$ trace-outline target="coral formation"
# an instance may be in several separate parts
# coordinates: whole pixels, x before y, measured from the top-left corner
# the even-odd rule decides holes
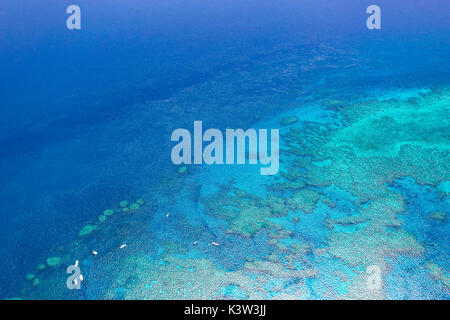
[[[436,220],[443,222],[445,222],[446,218],[446,214],[445,212],[435,211],[430,214],[430,218]]]
[[[299,121],[299,118],[296,116],[289,116],[282,119],[281,118],[280,124],[283,126],[287,126],[295,123]]]
[[[39,264],[37,267],[38,270],[41,271],[45,269],[46,269],[46,265],[44,264]]]
[[[60,257],[51,257],[46,259],[46,264],[50,267],[57,267],[61,264],[62,260]]]
[[[355,196],[358,213],[327,220],[330,228],[341,227],[330,234],[328,240],[331,254],[342,259],[352,265],[364,267],[373,264],[385,265],[385,256],[401,254],[424,255],[424,248],[413,234],[401,229],[401,224],[397,215],[405,210],[402,197],[387,187],[394,179],[409,175],[414,177],[419,183],[434,185],[449,179],[450,170],[449,161],[449,142],[450,112],[449,93],[437,91],[433,93],[405,101],[396,100],[363,102],[355,105],[342,107],[343,126],[335,128],[316,123],[307,123],[304,130],[291,129],[286,136],[286,141],[289,147],[288,153],[303,157],[292,162],[294,167],[299,166],[305,169],[300,175],[308,185],[319,187],[336,186]],[[302,188],[293,194],[288,202],[293,209],[303,206],[306,211],[313,210],[319,197]],[[434,218],[443,219],[444,215],[435,213]],[[326,160],[326,165],[315,165]],[[333,207],[335,203],[325,200]]]
[[[426,264],[426,268],[427,268],[431,276],[434,280],[438,281],[444,285],[447,289],[450,289],[450,276],[446,275],[440,266],[433,262],[430,262]]]
[[[104,211],[103,214],[105,216],[110,216],[114,214],[114,210],[112,209],[108,209]]]
[[[403,225],[407,215],[407,200],[391,185],[399,178],[412,177],[417,183],[439,188],[446,197],[450,178],[449,143],[449,89],[436,90],[405,100],[395,99],[352,102],[345,98],[331,99],[332,90],[325,89],[316,95],[326,99],[320,102],[334,114],[331,122],[304,122],[298,128],[284,127],[282,156],[283,168],[279,176],[269,181],[261,193],[245,191],[235,182],[220,186],[218,192],[196,188],[196,192],[186,192],[192,185],[181,188],[176,175],[161,182],[158,214],[146,216],[159,228],[153,241],[135,236],[137,228],[147,229],[148,225],[143,223],[146,214],[119,215],[107,219],[120,209],[124,212],[145,211],[143,198],[130,203],[124,200],[98,217],[99,223],[85,225],[78,234],[83,237],[72,243],[69,250],[53,253],[62,256],[47,259],[46,264],[52,268],[79,258],[81,266],[93,273],[101,262],[114,268],[105,290],[99,293],[102,297],[124,299],[202,299],[240,297],[253,299],[314,298],[387,298],[390,294],[385,285],[399,256],[405,256],[421,265],[440,286],[449,289],[449,277],[443,263],[426,255],[430,245]],[[37,275],[27,274],[27,294],[43,290],[60,293],[51,279],[56,271],[39,264]],[[382,272],[383,287],[368,291],[366,267],[377,265]],[[426,216],[444,223],[430,221],[430,225],[441,228],[446,226],[446,210],[436,208],[424,211]],[[259,249],[266,244],[268,248],[263,254],[250,255],[246,245],[235,245],[247,241]],[[288,126],[299,121],[297,115],[281,119],[281,124]],[[173,205],[177,197],[184,199],[181,206]],[[179,167],[178,174],[186,174],[187,167]],[[94,236],[85,238],[95,230],[99,230]],[[92,256],[92,249],[98,250],[98,255]],[[126,240],[127,248],[118,246]],[[29,287],[40,285],[32,291]],[[194,194],[191,199],[182,198]],[[189,214],[202,211],[197,215]]]
[[[86,236],[93,232],[93,231],[97,230],[98,227],[96,225],[92,225],[88,224],[89,225],[84,226],[80,231],[78,235],[81,236]]]
[[[316,207],[317,203],[320,198],[319,194],[313,190],[307,189],[302,189],[295,192],[291,198],[287,199],[288,204],[292,210],[301,210],[305,213],[311,213]]]
[[[204,259],[181,259],[170,256],[164,259],[163,262],[151,260],[144,256],[132,255],[127,258],[125,263],[121,264],[121,269],[117,270],[118,276],[114,284],[107,292],[106,297],[112,299],[116,297],[118,288],[125,288],[124,299],[205,299],[219,296],[221,287],[227,283],[226,275],[224,271],[219,271],[211,261]]]
[[[287,214],[287,209],[283,200],[277,197],[272,195],[266,199],[262,199],[237,188],[232,188],[229,190],[223,190],[211,198],[207,200],[205,204],[209,214],[224,219],[228,224],[228,231],[232,233],[236,233],[243,236],[252,236],[261,230],[275,224],[268,218]]]
[[[130,205],[129,209],[133,211],[139,210],[140,206],[138,203],[134,203]]]
[[[30,280],[32,280],[36,277],[34,276],[36,275],[30,273],[26,274],[26,278],[25,276],[26,280],[32,281]]]
[[[126,200],[122,201],[119,203],[119,205],[121,208],[126,208],[128,205],[128,201]]]

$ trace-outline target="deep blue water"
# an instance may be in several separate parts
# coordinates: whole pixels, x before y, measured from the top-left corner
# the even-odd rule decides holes
[[[162,255],[160,241],[168,238],[183,244],[215,238],[222,243],[223,252],[211,252],[200,243],[198,257],[207,257],[221,269],[231,272],[242,268],[246,258],[263,259],[272,252],[267,229],[250,239],[227,233],[222,221],[208,215],[200,203],[205,194],[214,194],[216,187],[241,174],[226,166],[220,169],[220,174],[204,172],[202,167],[189,168],[189,183],[200,188],[197,194],[176,193],[183,187],[166,179],[177,178],[177,168],[170,162],[170,133],[177,128],[192,128],[194,120],[202,120],[206,127],[221,129],[260,126],[283,113],[313,102],[317,88],[333,88],[337,97],[358,100],[399,89],[410,90],[448,86],[450,78],[450,7],[448,1],[375,1],[382,9],[382,30],[371,31],[366,28],[366,7],[374,1],[234,1],[137,1],[33,1],[19,0],[0,4],[0,231],[0,297],[18,296],[26,275],[49,256],[53,256],[58,245],[70,251],[82,226],[96,220],[100,213],[126,199],[143,198],[152,205],[146,208],[151,219],[127,227],[122,236],[136,242],[134,252],[144,252],[155,261]],[[448,217],[444,230],[438,223],[422,228],[428,222],[416,212],[449,211],[448,198],[439,200],[435,186],[431,193],[409,180],[403,180],[392,186],[405,197],[416,191],[420,196],[406,202],[406,209],[415,213],[404,217],[404,227],[423,241],[436,244],[437,250],[424,254],[448,271]],[[292,241],[307,241],[318,247],[326,246],[329,231],[324,220],[335,213],[323,211],[304,218],[304,225],[295,226]],[[90,261],[87,257],[82,265],[92,273],[100,272],[102,281],[94,284],[86,271],[88,289],[74,298],[101,298],[114,278],[107,265],[89,269]],[[65,8],[71,4],[80,5],[82,12],[82,29],[70,31],[65,28]],[[326,291],[319,281],[339,282],[335,276],[324,276],[323,280],[308,279],[312,297],[326,298]],[[404,278],[406,265],[420,263],[406,261],[395,266],[388,279]],[[347,270],[348,266],[339,261],[315,262],[326,270]],[[256,195],[266,182],[257,174],[241,184],[253,182]],[[352,212],[351,199],[337,201],[337,212]],[[426,288],[433,287],[436,292],[425,297],[448,297],[427,278]],[[391,297],[411,298],[395,285],[392,279]],[[167,211],[180,225],[166,225],[163,217]],[[228,286],[226,295],[242,296],[242,292]],[[324,110],[305,111],[305,118],[313,117]],[[319,57],[325,57],[324,62],[308,68]],[[290,73],[289,65],[306,65]],[[115,262],[126,258],[111,253]],[[341,68],[354,63],[357,68]],[[199,228],[188,229],[186,223]]]

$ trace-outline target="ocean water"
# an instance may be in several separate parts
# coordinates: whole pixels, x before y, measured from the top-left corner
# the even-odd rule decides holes
[[[18,0],[0,4],[0,260],[0,298],[50,299],[449,299],[450,282],[450,194],[450,4],[445,0],[417,1],[311,1],[302,0],[156,1],[48,1]],[[171,133],[178,128],[192,129],[198,119],[207,128],[280,129],[280,171],[274,176],[260,176],[260,165],[173,165]],[[81,7],[81,30],[66,29],[66,8],[73,3]],[[368,30],[366,8],[373,3],[381,8],[382,30]],[[83,276],[80,291],[67,288],[68,266],[77,264]]]

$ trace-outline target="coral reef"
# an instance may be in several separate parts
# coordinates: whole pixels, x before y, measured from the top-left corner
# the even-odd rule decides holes
[[[186,166],[182,166],[176,171],[180,174],[185,174],[187,172],[187,168]]]
[[[114,210],[112,209],[108,209],[104,211],[103,214],[105,216],[110,216],[114,214]]]
[[[98,218],[99,223],[102,223],[106,221],[107,220],[107,216],[105,215],[99,215]]]
[[[46,259],[46,264],[50,267],[57,267],[61,264],[62,260],[60,257],[51,257]]]
[[[299,118],[296,116],[289,116],[282,119],[281,118],[280,124],[283,126],[287,126],[295,123],[299,121]]]
[[[42,270],[46,269],[46,265],[44,264],[39,264],[37,267],[37,269],[40,271],[44,271]]]
[[[287,199],[288,204],[292,210],[301,210],[305,213],[311,213],[316,207],[317,203],[320,198],[319,194],[313,190],[307,189],[301,189],[303,190],[296,191],[291,198]]]
[[[430,214],[430,218],[436,220],[443,222],[447,221],[446,220],[446,214],[445,212],[435,211]]]
[[[35,277],[35,275],[30,273],[28,273],[25,278],[30,281],[34,279]]]
[[[447,289],[450,289],[450,276],[449,276],[445,273],[444,272],[440,266],[433,262],[431,262],[426,264],[426,268],[427,268],[431,276],[434,280],[438,281],[444,285]]]
[[[408,216],[408,200],[393,187],[395,180],[411,176],[417,183],[440,189],[445,198],[450,176],[449,145],[450,110],[448,89],[439,89],[405,100],[394,99],[352,102],[346,98],[333,99],[335,91],[325,89],[316,94],[325,100],[321,102],[334,116],[330,122],[303,122],[298,128],[286,127],[281,152],[283,168],[279,176],[269,181],[261,193],[246,191],[233,181],[212,191],[188,184],[180,187],[178,176],[168,178],[161,182],[158,214],[149,219],[149,215],[132,213],[147,208],[143,199],[121,202],[97,216],[98,222],[84,226],[79,233],[80,239],[51,254],[62,256],[47,259],[46,264],[53,268],[80,259],[81,266],[91,272],[91,279],[102,279],[108,273],[108,282],[96,293],[103,298],[118,299],[202,299],[240,297],[253,299],[316,298],[378,299],[391,297],[386,285],[393,265],[404,256],[420,264],[439,285],[449,290],[449,277],[441,261],[427,256],[430,244],[404,226],[403,218]],[[37,290],[63,297],[64,274],[59,276],[57,285],[53,278],[57,270],[40,265],[37,272],[26,276],[26,290],[20,296],[38,296]],[[381,269],[382,287],[368,291],[366,268],[375,265]],[[434,228],[446,227],[446,210],[435,208],[424,212],[438,224],[425,217]],[[262,254],[250,255],[247,247],[236,245],[246,241],[260,248],[265,244],[268,249]],[[136,229],[151,229],[143,221],[151,224],[156,235],[150,242],[147,237],[138,238]],[[299,121],[297,115],[282,119],[280,124],[288,126]],[[179,167],[178,172],[181,176],[187,172],[187,167]],[[174,204],[179,196],[183,205]],[[94,268],[100,265],[104,267],[100,272]],[[130,213],[112,215],[120,211]]]
[[[124,299],[203,299],[219,296],[221,287],[227,284],[227,280],[226,273],[217,269],[215,265],[210,261],[205,259],[182,259],[171,256],[167,257],[163,261],[151,260],[144,256],[136,255],[131,255],[119,266],[118,275],[113,286],[111,286],[106,295],[106,298],[111,299],[116,298],[117,290],[121,288],[125,289],[123,296]]]
[[[121,208],[126,208],[128,205],[128,201],[126,200],[124,200],[120,202],[119,205]]]
[[[99,228],[95,225],[92,225],[88,224],[83,227],[78,234],[81,237],[86,236],[90,234],[94,231],[98,229]]]
[[[274,225],[268,218],[287,214],[287,209],[283,200],[277,197],[272,195],[266,199],[262,199],[237,188],[232,188],[229,190],[223,190],[205,202],[208,214],[224,219],[228,224],[229,232],[238,234],[244,236],[252,236],[261,230]]]
[[[423,244],[419,243],[415,235],[402,229],[402,224],[398,217],[405,210],[403,197],[388,187],[395,179],[411,175],[418,183],[436,185],[449,179],[450,172],[449,149],[450,105],[448,89],[441,89],[406,101],[400,100],[370,101],[353,104],[326,102],[327,106],[334,105],[340,107],[339,112],[342,117],[341,126],[330,126],[308,121],[303,129],[291,129],[283,138],[288,146],[287,153],[295,157],[284,172],[282,177],[294,182],[300,181],[308,186],[319,188],[334,186],[352,194],[357,210],[357,214],[353,213],[337,217],[331,217],[326,221],[332,231],[328,238],[329,253],[356,267],[365,267],[375,264],[385,269],[386,258],[402,254],[417,256],[423,256],[425,251]],[[290,195],[286,203],[294,210],[300,209],[309,214],[316,208],[320,195],[310,188],[293,189],[279,183],[270,189]],[[347,297],[383,298],[384,294],[381,290],[374,295],[369,295],[363,285],[366,275],[360,273],[352,280]],[[429,217],[445,222],[445,214],[435,212]],[[331,208],[336,208],[336,203],[325,196],[322,201]],[[435,278],[442,279],[442,273],[433,267]]]

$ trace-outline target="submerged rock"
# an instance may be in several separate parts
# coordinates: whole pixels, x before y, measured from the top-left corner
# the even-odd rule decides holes
[[[131,210],[135,211],[139,209],[140,207],[138,203],[134,203],[130,205],[130,210]]]
[[[122,201],[119,203],[119,205],[122,209],[123,208],[127,207],[128,205],[128,201],[126,200]]]
[[[280,123],[283,127],[284,126],[290,125],[295,123],[299,120],[297,116],[289,116],[284,118],[280,121]]]
[[[105,216],[110,216],[114,214],[114,210],[110,209],[106,210],[103,212],[104,217]]]
[[[102,223],[106,221],[107,220],[107,216],[103,215],[99,215],[98,218],[99,222]]]
[[[59,257],[51,257],[46,259],[46,264],[50,267],[56,267],[60,265],[61,263],[61,258]]]
[[[44,264],[39,264],[37,267],[38,270],[41,271],[45,269],[46,269],[46,265]]]
[[[323,101],[322,104],[326,107],[341,107],[345,105],[346,103],[346,102],[342,100],[332,99],[328,99],[330,100]]]
[[[27,275],[26,273],[25,279],[30,281],[34,279],[35,277],[35,275],[30,273],[28,273]]]
[[[79,236],[85,236],[89,234],[98,228],[94,225],[87,225],[83,227],[79,233]]]
[[[187,167],[185,166],[183,166],[179,168],[178,171],[179,174],[183,174],[186,173],[187,169]]]
[[[435,211],[437,212],[432,212],[429,217],[432,219],[444,222],[446,219],[446,214],[445,212]]]

